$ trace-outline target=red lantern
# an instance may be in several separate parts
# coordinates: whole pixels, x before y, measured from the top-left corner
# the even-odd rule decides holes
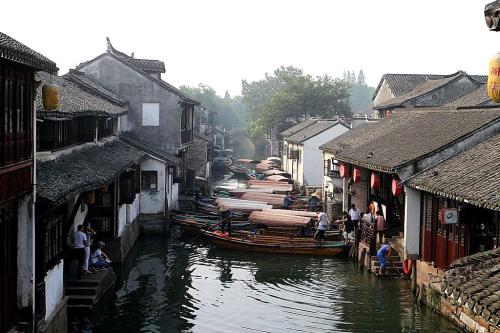
[[[371,175],[371,187],[372,189],[376,189],[380,188],[380,177],[376,172],[372,172]]]
[[[400,184],[400,181],[396,179],[393,179],[392,182],[392,194],[397,197],[403,193],[403,186],[404,185]]]
[[[361,178],[361,170],[357,168],[354,168],[353,173],[353,178],[352,176],[354,183],[356,183],[360,182]]]
[[[349,165],[347,164],[341,164],[339,168],[339,170],[341,177],[345,178],[349,177]]]

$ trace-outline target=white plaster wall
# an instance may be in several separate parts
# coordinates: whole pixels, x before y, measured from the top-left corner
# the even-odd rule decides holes
[[[384,80],[377,94],[374,99],[374,105],[376,106],[389,100],[395,97],[391,90],[390,89],[386,80],[384,78]]]
[[[338,124],[303,142],[304,151],[303,156],[303,171],[304,175],[303,182],[310,186],[322,186],[323,178],[324,169],[322,152],[319,147],[349,130],[349,128],[341,124]]]
[[[172,190],[171,197],[172,197],[171,202],[171,209],[178,209],[179,188],[179,184],[178,183],[174,183],[172,186]]]
[[[140,213],[147,214],[153,214],[160,213],[164,212],[165,206],[165,197],[167,190],[165,187],[165,163],[154,159],[146,159],[141,165],[141,171],[157,171],[157,190],[141,190],[140,195]]]
[[[48,320],[53,313],[59,303],[62,299],[64,295],[63,272],[64,274],[64,262],[62,259],[61,262],[52,269],[48,271],[45,277],[45,287],[46,295],[45,293],[46,311],[45,320]]]
[[[140,194],[136,194],[134,201],[130,206],[129,221],[127,221],[127,223],[131,223],[132,222],[136,219],[140,212]]]
[[[82,203],[84,207],[84,211],[82,212],[80,207],[78,210],[73,221],[73,226],[72,228],[73,232],[77,230],[77,226],[84,223],[82,222],[84,222],[88,212],[88,205],[83,202]],[[74,200],[76,201],[78,197],[77,195]]]
[[[18,205],[18,228],[17,251],[17,269],[18,273],[17,278],[17,304],[19,308],[29,307],[32,297],[32,250],[33,252],[32,231],[33,224],[32,215],[31,195],[28,195],[19,200]]]
[[[118,224],[118,236],[119,238],[122,234],[126,225],[134,220],[138,215],[140,211],[140,195],[136,194],[134,200],[132,204],[125,204],[119,205]],[[128,215],[127,213],[128,210]]]
[[[404,248],[405,256],[412,257],[412,259],[419,255],[420,233],[421,192],[418,190],[406,186],[404,187],[405,193],[405,205],[404,228]]]
[[[359,208],[362,212],[366,208],[367,204],[367,189],[368,183],[370,179],[371,171],[367,170],[368,169],[361,168],[361,181],[352,185],[352,189],[356,192],[355,195],[351,196],[351,204],[355,204],[357,208]],[[345,205],[346,209],[348,205]],[[351,176],[352,178],[352,173]]]
[[[295,145],[296,149],[298,149],[300,153],[299,154],[299,160],[295,162],[295,166],[297,169],[296,174],[296,178],[297,182],[301,185],[308,185],[304,178],[304,147],[301,145]]]

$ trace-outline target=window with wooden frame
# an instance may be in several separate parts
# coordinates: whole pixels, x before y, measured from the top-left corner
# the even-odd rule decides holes
[[[32,134],[33,94],[34,90],[33,83],[33,71],[23,66],[7,63],[0,61],[0,109],[2,113],[0,117],[0,167],[4,165],[8,165],[32,158]]]
[[[97,119],[98,127],[98,139],[100,139],[111,136],[113,133],[113,119],[111,118],[107,118],[101,117]]]
[[[193,105],[185,104],[182,105],[181,122],[181,143],[184,144],[192,141],[193,139]]]
[[[96,198],[95,202],[94,207],[108,208],[112,206],[112,195],[110,190],[108,188],[108,192],[96,191],[95,192]]]
[[[141,189],[143,190],[152,191],[156,191],[158,188],[158,172],[156,171],[141,171]]]
[[[99,217],[95,216],[97,217],[92,217],[91,222],[92,228],[97,231],[110,231],[111,225],[111,218],[109,217]]]
[[[51,213],[41,218],[36,224],[36,236],[37,270],[39,275],[36,281],[41,281],[46,271],[57,265],[62,257],[66,244],[66,236],[64,228],[64,224],[66,215],[65,213],[66,205],[61,206]]]

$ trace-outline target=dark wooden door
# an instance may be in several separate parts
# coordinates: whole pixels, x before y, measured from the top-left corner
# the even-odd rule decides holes
[[[14,316],[16,307],[17,273],[17,221],[16,202],[11,201],[6,205],[0,207],[0,331],[2,332],[6,329],[6,325],[11,321]]]

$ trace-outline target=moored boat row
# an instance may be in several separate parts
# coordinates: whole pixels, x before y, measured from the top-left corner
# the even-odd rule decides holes
[[[275,157],[273,160],[256,161],[252,160],[237,160],[233,171],[239,175],[247,175],[246,188],[228,189],[218,189],[216,198],[197,200],[195,212],[175,212],[172,216],[175,223],[184,231],[190,233],[200,233],[212,241],[215,246],[228,249],[264,253],[314,255],[333,256],[344,252],[346,245],[342,242],[338,231],[328,231],[324,240],[320,241],[313,238],[318,214],[305,210],[306,203],[299,198],[294,201],[294,209],[283,209],[285,193],[294,191],[293,182],[287,173],[278,169],[278,162]],[[229,225],[225,231],[225,225]]]

